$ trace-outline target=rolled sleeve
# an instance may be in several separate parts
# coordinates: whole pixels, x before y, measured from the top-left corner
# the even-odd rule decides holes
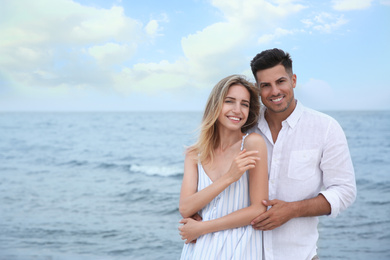
[[[321,193],[331,205],[331,212],[330,217],[335,217],[351,205],[356,200],[356,184],[354,170],[346,138],[341,126],[334,120],[332,120],[329,125],[326,143],[324,149],[320,167],[323,172],[323,182],[325,189]]]

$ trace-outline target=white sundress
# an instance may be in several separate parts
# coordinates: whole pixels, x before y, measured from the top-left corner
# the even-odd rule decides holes
[[[232,259],[239,260],[253,260],[251,259],[261,260],[263,255],[262,244],[262,231],[255,230],[249,225],[247,226],[210,233],[200,236],[195,243],[184,244],[180,260],[215,260],[219,259],[224,260]],[[206,221],[219,218],[250,205],[248,177],[248,172],[247,170],[238,181],[232,184],[223,191],[201,210],[199,213],[202,217],[203,221]],[[201,164],[198,162],[198,192],[213,183],[205,172]],[[248,134],[247,134],[242,138],[241,151],[243,148],[244,141]]]

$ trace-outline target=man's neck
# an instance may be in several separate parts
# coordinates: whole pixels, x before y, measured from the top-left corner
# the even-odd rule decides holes
[[[269,128],[271,132],[274,143],[275,143],[278,135],[282,127],[282,122],[286,120],[292,113],[295,110],[297,101],[295,100],[291,107],[292,109],[277,113],[273,112],[268,109],[265,110],[264,116],[266,121],[267,121]]]

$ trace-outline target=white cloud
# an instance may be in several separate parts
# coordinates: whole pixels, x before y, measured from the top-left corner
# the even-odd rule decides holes
[[[110,66],[115,64],[119,64],[131,58],[135,51],[137,46],[134,43],[133,45],[127,44],[119,44],[110,42],[103,45],[99,45],[88,48],[87,52],[102,66]]]
[[[249,41],[256,41],[257,36],[274,29],[273,38],[278,38],[293,32],[280,28],[279,24],[288,17],[302,10],[304,6],[292,0],[279,0],[271,2],[263,0],[247,0],[243,1],[227,0],[215,0],[211,3],[223,14],[224,20],[210,25],[199,31],[183,37],[181,42],[184,56],[174,61],[149,62],[132,65],[125,65],[126,61],[131,60],[141,45],[162,34],[162,23],[170,21],[165,13],[152,17],[146,25],[125,15],[124,9],[120,6],[114,6],[108,9],[89,7],[67,0],[22,0],[18,1],[7,1],[2,7],[3,13],[9,14],[0,18],[0,33],[2,37],[0,44],[0,68],[11,78],[13,83],[29,86],[54,87],[62,88],[109,87],[125,93],[140,92],[148,93],[166,89],[185,87],[210,87],[226,73],[236,73],[243,62],[241,50],[247,46]],[[118,65],[115,70],[108,67]],[[25,87],[19,89],[25,92]]]
[[[0,70],[16,85],[24,84],[30,86],[49,86],[53,87],[61,85],[70,87],[80,85],[100,86],[104,84],[109,85],[111,75],[99,68],[100,65],[108,66],[130,60],[132,56],[140,45],[157,36],[150,26],[147,34],[144,25],[140,22],[125,15],[123,7],[115,6],[108,9],[84,6],[73,1],[65,0],[20,0],[18,1],[7,1],[2,4],[0,20],[0,34],[2,38],[0,44]]]
[[[237,73],[237,68],[243,63],[242,55],[240,51],[253,36],[254,32],[260,32],[276,26],[280,20],[303,9],[304,7],[291,1],[280,1],[273,5],[266,1],[251,0],[241,1],[224,1],[216,0],[211,3],[222,12],[226,20],[212,24],[202,30],[182,38],[181,42],[184,56],[172,62],[165,61],[140,64],[125,68],[118,74],[114,73],[110,76],[114,81],[114,85],[117,90],[125,93],[140,92],[155,93],[164,89],[193,88],[208,88],[214,85],[226,72]],[[276,28],[275,33],[278,37],[292,33],[287,30]],[[151,26],[153,32],[157,24]],[[258,16],[260,11],[262,15]]]
[[[309,19],[304,19],[301,21],[307,28],[315,30],[324,33],[331,33],[336,30],[340,27],[348,22],[349,21],[345,19],[343,15],[336,16],[336,15],[324,12],[321,13],[316,15],[313,18]]]
[[[281,21],[289,16],[304,9],[305,7],[292,1],[283,0],[274,2],[274,5],[268,1],[254,0],[237,1],[233,0],[213,0],[211,3],[221,11],[225,19],[225,21],[212,24],[204,29],[188,36],[182,39],[182,46],[184,53],[189,65],[190,71],[197,71],[196,77],[201,83],[205,82],[209,85],[216,82],[219,78],[227,75],[220,75],[222,69],[225,71],[236,71],[242,58],[240,50],[246,47],[247,41],[255,40],[256,35],[262,34],[266,31],[275,28],[275,37],[280,37],[290,33],[289,31],[276,27]]]
[[[185,86],[193,86],[190,82],[189,74],[186,62],[183,60],[179,60],[174,63],[170,63],[164,60],[158,63],[140,63],[135,65],[131,68],[124,68],[119,74],[115,73],[112,76],[114,82],[114,86],[119,92],[128,94],[135,92],[154,93],[159,90],[164,89],[172,89]]]
[[[156,20],[152,20],[146,25],[145,29],[147,33],[147,34],[152,35],[153,35],[157,34],[159,27],[159,25],[157,21]]]
[[[256,0],[245,0],[241,1],[231,0],[213,0],[212,3],[213,5],[222,11],[227,20],[235,22],[238,21],[246,23],[248,26],[255,27],[272,26],[276,24],[279,20],[287,17],[306,8],[306,7],[292,0],[278,0],[274,1]],[[253,24],[254,21],[257,24]]]
[[[294,34],[294,31],[292,30],[288,30],[280,28],[276,28],[275,32],[272,34],[265,34],[261,36],[258,40],[258,43],[261,44],[266,44],[271,42],[274,41],[274,40],[284,36]]]
[[[332,0],[332,4],[333,9],[340,11],[359,10],[366,9],[370,7],[373,0]]]

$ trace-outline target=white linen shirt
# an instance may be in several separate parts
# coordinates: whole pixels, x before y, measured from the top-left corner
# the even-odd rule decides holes
[[[265,138],[268,152],[269,186],[269,200],[277,199],[289,202],[315,198],[320,192],[331,205],[331,217],[335,217],[353,203],[356,197],[356,185],[354,171],[345,134],[337,121],[325,114],[306,108],[297,101],[297,106],[291,115],[282,123],[282,128],[274,144],[270,130],[264,114],[266,107],[262,106],[258,125],[252,128],[250,132],[257,132]],[[292,219],[283,225],[273,230],[265,231],[263,237],[265,260],[306,260],[310,260],[316,255],[318,235],[318,217],[303,217]]]

